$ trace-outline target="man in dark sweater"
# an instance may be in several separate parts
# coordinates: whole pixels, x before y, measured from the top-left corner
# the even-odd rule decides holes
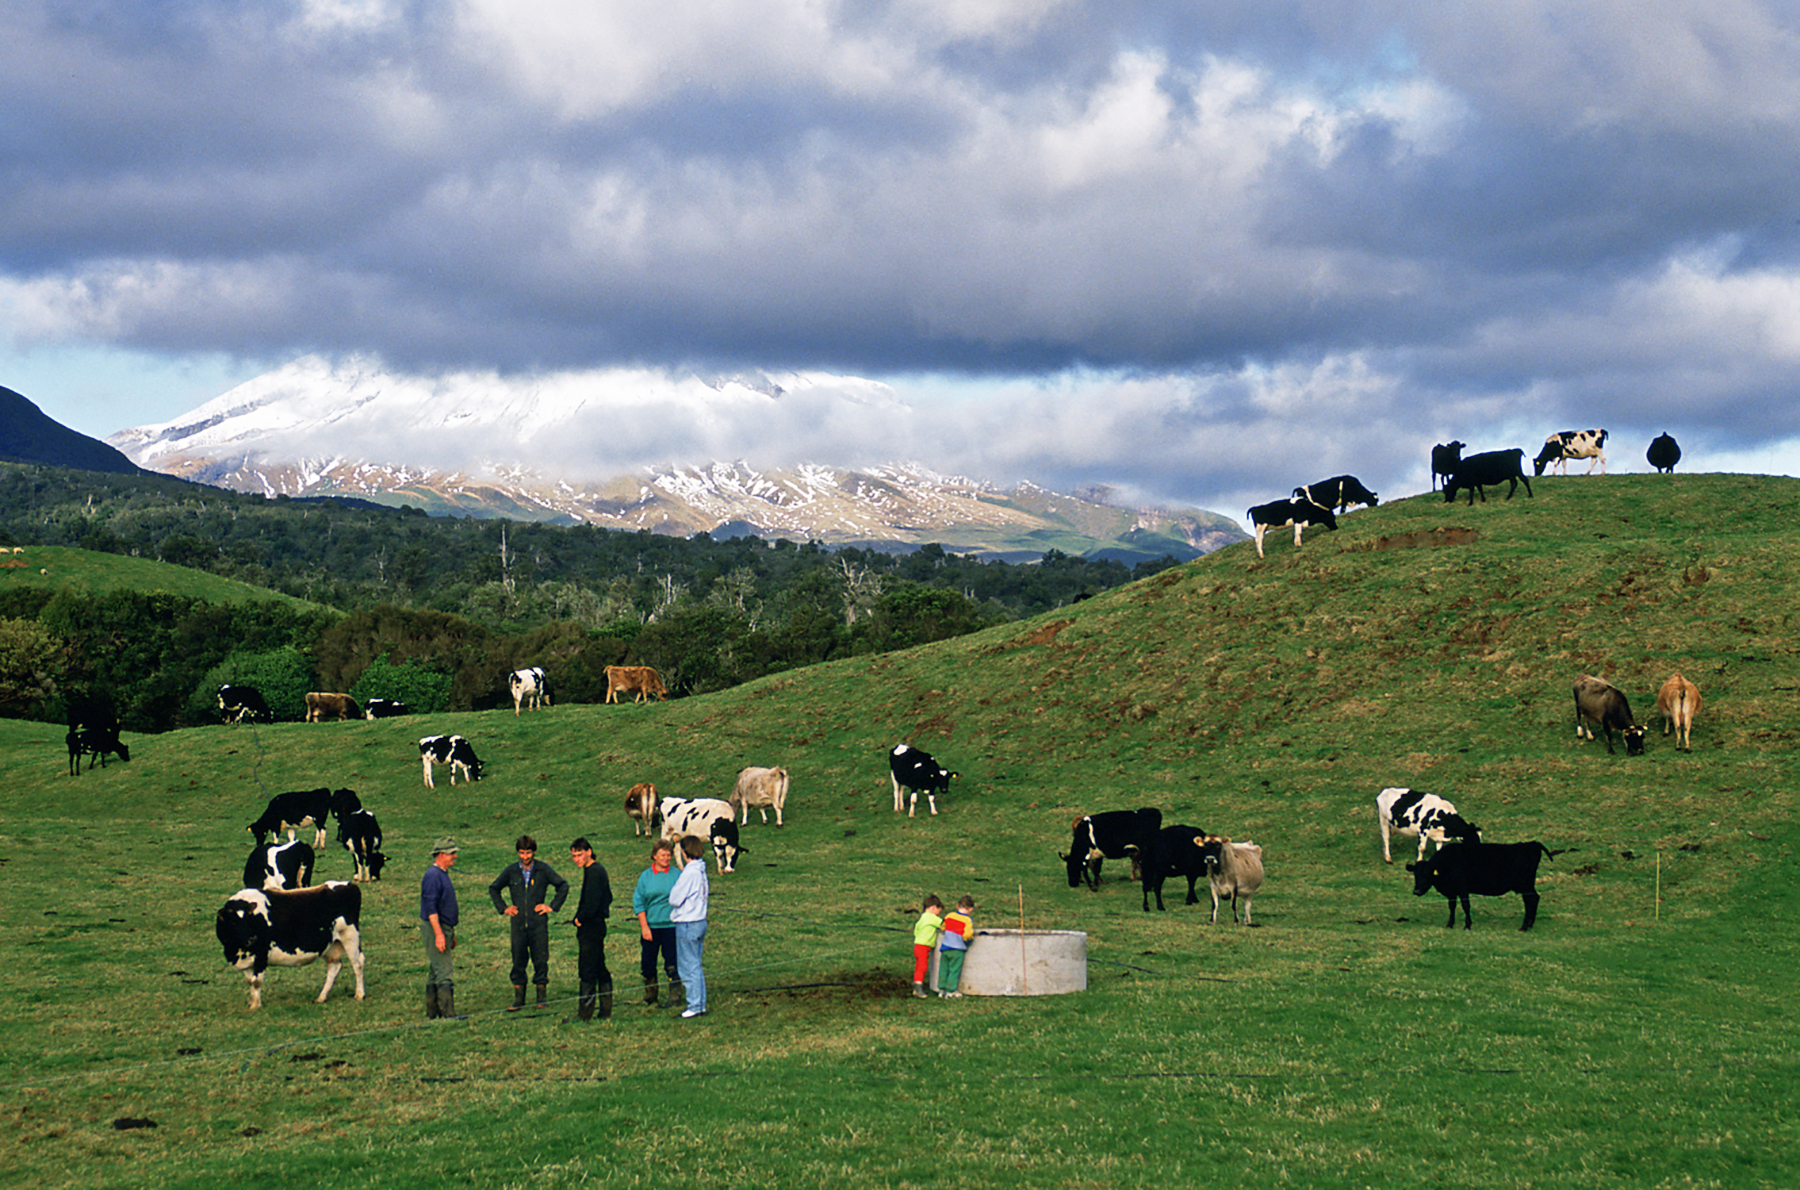
[[[599,1020],[610,1020],[613,1004],[613,982],[603,956],[608,914],[613,898],[607,871],[597,860],[588,839],[580,836],[570,846],[571,862],[584,873],[574,918],[578,947],[579,996],[577,1015],[564,1022],[587,1021],[594,1018],[597,995]]]
[[[453,838],[442,838],[434,846],[431,865],[427,868],[422,882],[420,916],[425,925],[423,933],[428,965],[425,1002],[427,1020],[445,1017],[460,1019],[454,1009],[454,963],[455,933],[458,917],[456,894],[448,874],[457,859],[458,848]]]
[[[568,893],[568,884],[547,865],[535,862],[536,841],[530,835],[523,835],[515,843],[519,860],[508,865],[489,887],[490,896],[498,912],[511,919],[511,978],[516,998],[508,1011],[517,1011],[525,1006],[525,981],[527,956],[531,961],[536,991],[536,1006],[543,1009],[547,1005],[549,915],[560,909]],[[547,889],[555,889],[554,899],[547,905],[544,900]],[[510,892],[511,905],[503,899],[503,892]]]

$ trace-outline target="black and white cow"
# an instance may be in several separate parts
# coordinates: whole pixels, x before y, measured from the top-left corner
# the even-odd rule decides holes
[[[1432,490],[1437,490],[1440,477],[1446,480],[1453,474],[1461,459],[1461,452],[1466,444],[1458,440],[1454,440],[1450,443],[1433,445],[1431,456],[1432,480]]]
[[[1664,432],[1652,441],[1646,452],[1646,461],[1660,473],[1672,473],[1682,456],[1680,447],[1672,436]]]
[[[1624,694],[1604,679],[1585,674],[1577,677],[1573,685],[1575,708],[1575,732],[1577,740],[1591,742],[1594,738],[1593,725],[1598,725],[1604,734],[1609,754],[1614,752],[1612,734],[1615,729],[1623,735],[1627,756],[1644,754],[1645,728],[1636,723]]]
[[[245,685],[224,684],[217,691],[218,705],[223,713],[225,722],[235,724],[247,717],[254,721],[258,719],[273,722],[273,715],[264,698],[256,688]]]
[[[894,811],[899,812],[905,804],[909,818],[914,815],[918,796],[922,792],[926,794],[931,815],[937,815],[936,797],[940,792],[948,795],[950,781],[959,778],[959,773],[945,769],[927,753],[904,743],[898,743],[888,755],[894,800]],[[910,798],[903,798],[903,790],[908,791]]]
[[[369,698],[364,705],[364,717],[368,720],[402,716],[410,714],[410,708],[402,701],[380,698]]]
[[[1572,459],[1589,458],[1590,462],[1586,473],[1591,474],[1596,461],[1605,475],[1606,461],[1603,448],[1607,437],[1606,429],[1591,429],[1580,431],[1562,431],[1550,435],[1534,461],[1534,474],[1542,476],[1547,466],[1554,463],[1559,474],[1566,475],[1567,462]]]
[[[215,932],[228,964],[246,973],[250,987],[250,1009],[260,1009],[264,972],[271,966],[303,966],[323,957],[327,965],[326,979],[316,1002],[324,1004],[347,957],[355,975],[355,999],[365,999],[364,958],[360,942],[361,888],[350,882],[330,882],[294,891],[267,891],[245,887],[228,899],[217,913]]]
[[[1188,887],[1185,905],[1198,904],[1195,888],[1198,879],[1208,874],[1206,859],[1206,831],[1185,825],[1174,825],[1157,831],[1143,863],[1142,877],[1143,909],[1148,913],[1151,894],[1155,895],[1158,911],[1165,911],[1161,888],[1169,877],[1187,877]]]
[[[1341,475],[1293,489],[1293,496],[1296,501],[1307,501],[1342,513],[1352,503],[1373,507],[1379,503],[1377,494],[1368,490],[1356,477],[1349,475]]]
[[[551,704],[550,683],[542,667],[531,667],[512,671],[509,678],[510,691],[515,705],[515,716],[519,715],[522,708],[537,709],[541,705],[548,708]]]
[[[1485,452],[1462,459],[1445,483],[1444,488],[1446,502],[1453,502],[1458,490],[1468,489],[1468,504],[1472,505],[1477,494],[1486,503],[1485,487],[1503,482],[1509,482],[1508,500],[1513,497],[1520,482],[1524,483],[1528,497],[1533,495],[1529,479],[1523,473],[1523,450],[1519,448]]]
[[[1147,858],[1161,826],[1162,812],[1153,806],[1135,810],[1113,811],[1079,817],[1072,822],[1072,838],[1068,852],[1059,856],[1065,863],[1070,888],[1078,887],[1085,878],[1091,891],[1097,891],[1104,858],[1127,859],[1132,863],[1133,878],[1140,877],[1140,866]]]
[[[1264,539],[1267,531],[1292,526],[1295,547],[1300,548],[1304,528],[1320,524],[1329,531],[1335,531],[1337,527],[1336,515],[1329,509],[1309,500],[1280,500],[1253,507],[1246,513],[1253,526],[1258,557],[1264,557]]]
[[[455,785],[457,771],[461,771],[468,782],[481,780],[483,764],[476,756],[470,743],[460,734],[421,737],[419,745],[425,787],[434,788],[433,767],[441,764],[450,766],[450,784]]]
[[[1466,929],[1471,928],[1469,895],[1498,896],[1516,892],[1524,899],[1525,915],[1520,931],[1529,930],[1535,921],[1540,896],[1534,886],[1540,859],[1557,855],[1538,841],[1507,844],[1481,843],[1453,843],[1439,850],[1431,859],[1405,865],[1415,878],[1414,896],[1422,896],[1435,886],[1449,900],[1449,918],[1446,928],[1454,928],[1457,900],[1461,901]]]
[[[694,836],[709,842],[713,849],[720,874],[733,872],[738,857],[748,851],[740,843],[735,807],[725,800],[713,798],[689,799],[670,796],[660,799],[658,812],[661,822],[661,837],[673,847],[677,856],[681,856],[680,841],[684,836]]]
[[[247,859],[243,876],[243,887],[268,891],[298,889],[310,885],[315,863],[315,853],[312,847],[300,840],[285,843],[259,844],[252,849]]]
[[[313,844],[315,850],[324,846],[327,832],[326,825],[332,809],[333,793],[328,787],[313,790],[284,792],[271,798],[262,816],[248,825],[247,829],[255,838],[258,845],[264,844],[270,836],[286,831],[289,841],[294,840],[298,827],[312,825],[316,832]]]
[[[1424,859],[1428,841],[1440,849],[1453,838],[1478,843],[1480,830],[1459,815],[1453,803],[1437,795],[1405,787],[1386,787],[1376,797],[1376,811],[1381,831],[1384,861],[1391,864],[1390,834],[1410,835],[1419,838],[1417,859]]]
[[[359,882],[378,880],[386,858],[380,851],[382,832],[376,816],[366,809],[358,809],[350,813],[339,815],[337,842],[350,851],[353,859],[353,880]]]
[[[84,755],[91,757],[87,765],[90,772],[96,761],[104,768],[107,754],[116,754],[122,762],[129,762],[129,748],[120,741],[116,730],[93,727],[69,731],[65,737],[69,756],[69,771],[72,776],[81,772],[80,758]]]

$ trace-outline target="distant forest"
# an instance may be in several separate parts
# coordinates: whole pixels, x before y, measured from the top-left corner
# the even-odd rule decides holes
[[[226,679],[269,686],[284,718],[308,687],[407,699],[422,711],[499,705],[508,668],[539,663],[551,672],[562,700],[599,701],[607,664],[653,664],[676,695],[699,693],[838,657],[904,648],[1035,615],[1176,565],[1173,557],[1135,566],[1050,553],[1034,564],[960,558],[933,544],[904,555],[786,540],[687,538],[525,522],[441,518],[356,500],[262,498],[155,476],[114,475],[35,465],[0,465],[0,545],[55,545],[146,558],[200,570],[323,605],[325,614],[303,614],[282,603],[229,611],[199,601],[147,596],[72,597],[24,586],[0,599],[0,716],[57,717],[68,694],[101,689],[118,702],[128,729],[143,731],[217,721],[209,692]]]

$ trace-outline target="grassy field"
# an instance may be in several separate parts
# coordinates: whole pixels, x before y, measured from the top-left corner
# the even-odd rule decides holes
[[[72,590],[104,595],[120,590],[167,594],[227,605],[274,600],[304,609],[318,606],[304,600],[186,567],[168,565],[148,559],[55,546],[23,546],[19,554],[0,554],[0,588],[23,586],[48,589],[53,592]]]
[[[1800,1183],[1796,753],[1800,656],[1791,591],[1800,567],[1800,482],[1742,475],[1546,479],[1534,497],[1452,508],[1427,495],[1346,516],[1338,533],[1223,552],[1052,615],[921,650],[818,667],[720,694],[648,707],[574,706],[365,723],[216,728],[129,739],[134,760],[70,778],[57,728],[0,722],[0,1089],[0,1182],[37,1186],[1128,1186],[1789,1187]],[[504,930],[484,894],[524,830],[566,876],[566,842],[585,832],[626,897],[647,853],[621,810],[630,783],[651,779],[663,793],[723,796],[741,765],[779,763],[794,773],[787,828],[749,824],[740,872],[713,880],[712,1013],[693,1023],[636,1004],[636,946],[619,907],[608,949],[621,994],[614,1022],[564,1026],[574,995],[572,930],[552,930],[552,1012],[509,1014]],[[388,878],[365,892],[368,999],[313,1004],[323,969],[275,970],[258,1013],[212,938],[212,914],[238,884],[252,819],[275,791],[354,786],[387,828]],[[1253,928],[1207,924],[1207,905],[1148,914],[1112,864],[1099,893],[1069,889],[1058,857],[1076,813],[1151,804],[1175,821],[1261,842],[1269,874]],[[1403,867],[1382,864],[1372,800],[1389,783],[1445,793],[1495,841],[1538,839],[1565,853],[1544,865],[1538,926],[1521,934],[1519,899],[1476,900],[1474,930],[1446,930],[1443,898],[1415,899]],[[976,895],[977,925],[1086,930],[1090,989],[1068,996],[919,1002],[906,997],[910,923],[923,893]],[[1678,668],[1704,693],[1691,755],[1652,735],[1643,758],[1574,743],[1569,682],[1581,671],[1608,676],[1648,718],[1657,685]],[[432,839],[460,838],[459,1023],[424,1022],[417,889]],[[894,816],[882,754],[906,738],[962,773],[937,818]],[[449,729],[469,735],[489,767],[481,784],[421,788],[414,739]],[[1377,538],[1450,525],[1477,529],[1473,544],[1378,551]],[[331,849],[320,874],[345,879],[349,856]]]

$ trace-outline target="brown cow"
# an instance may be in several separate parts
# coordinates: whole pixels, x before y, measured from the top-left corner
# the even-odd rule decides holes
[[[1657,700],[1657,711],[1664,719],[1663,736],[1667,737],[1672,730],[1676,733],[1677,747],[1681,750],[1691,752],[1691,724],[1701,705],[1701,696],[1696,686],[1677,672],[1670,677],[1660,689]]]
[[[1578,741],[1595,739],[1592,725],[1598,725],[1604,733],[1609,754],[1613,752],[1612,734],[1615,729],[1623,734],[1627,755],[1641,755],[1644,751],[1644,728],[1635,722],[1625,696],[1614,686],[1603,679],[1584,674],[1576,678],[1573,687],[1576,715],[1575,733]]]
[[[654,783],[639,782],[630,788],[625,803],[626,814],[634,820],[634,836],[642,836],[652,833],[657,824],[659,802]]]
[[[362,718],[361,708],[351,696],[342,693],[308,692],[305,696],[306,713],[305,722],[319,722],[329,719],[338,720]]]
[[[636,694],[635,701],[642,703],[651,695],[660,699],[667,698],[668,692],[656,670],[648,666],[607,666],[604,671],[609,685],[605,703],[617,703],[619,693]]]

